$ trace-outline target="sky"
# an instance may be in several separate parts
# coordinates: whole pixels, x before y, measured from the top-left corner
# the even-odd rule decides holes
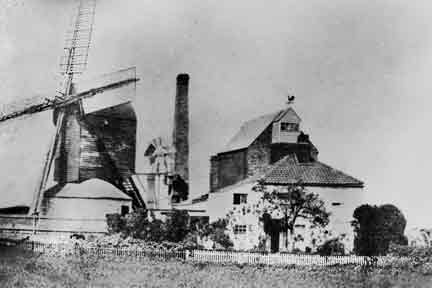
[[[430,112],[432,84],[428,77],[432,74],[432,1],[375,0],[371,1],[347,0],[271,1],[257,0],[217,1],[195,0],[98,0],[92,44],[85,76],[89,77],[136,65],[138,77],[136,108],[139,120],[138,131],[137,170],[142,169],[142,155],[146,145],[153,137],[171,134],[174,106],[175,78],[178,73],[190,74],[191,160],[190,166],[192,197],[208,192],[209,158],[223,147],[244,121],[286,107],[286,95],[296,95],[295,109],[303,120],[302,127],[320,151],[319,160],[365,181],[365,203],[375,204],[392,203],[401,209],[408,221],[408,226],[432,227],[429,204],[432,199],[429,179],[432,141],[429,131],[432,117]],[[0,0],[0,102],[5,103],[39,95],[54,95],[61,80],[59,65],[66,31],[69,27],[75,1],[43,0]]]

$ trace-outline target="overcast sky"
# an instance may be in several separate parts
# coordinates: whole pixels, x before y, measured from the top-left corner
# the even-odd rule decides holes
[[[320,160],[366,182],[365,201],[372,204],[393,203],[403,210],[410,226],[432,227],[429,204],[432,200],[430,184],[431,115],[432,65],[432,1],[386,0],[365,1],[355,0],[262,1],[254,0],[230,1],[178,0],[98,0],[92,46],[89,57],[88,77],[135,65],[140,81],[137,87],[137,108],[139,119],[139,156],[151,137],[171,134],[176,74],[183,72],[190,73],[191,153],[192,195],[207,193],[209,157],[223,146],[245,120],[285,107],[286,94],[296,94],[295,109],[303,120],[302,127],[320,151]],[[53,95],[60,80],[58,64],[62,51],[65,32],[69,25],[74,1],[44,0],[0,0],[0,99],[1,103],[37,95]]]

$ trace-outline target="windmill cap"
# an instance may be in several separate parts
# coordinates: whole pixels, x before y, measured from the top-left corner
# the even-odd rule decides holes
[[[187,85],[189,81],[189,75],[185,73],[181,73],[183,74],[178,74],[177,77],[177,84],[183,85]]]

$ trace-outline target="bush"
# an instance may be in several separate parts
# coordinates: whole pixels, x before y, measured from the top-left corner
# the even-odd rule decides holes
[[[189,232],[180,244],[185,248],[183,249],[204,249],[204,247],[203,246],[198,244],[198,234],[195,232]]]
[[[328,240],[321,245],[317,248],[317,253],[321,256],[332,256],[336,255],[337,256],[344,255],[345,253],[345,248],[343,243],[337,238],[333,239]]]
[[[387,252],[391,242],[406,246],[408,243],[407,239],[404,235],[404,231],[406,226],[406,219],[399,209],[393,205],[388,204],[380,206],[362,205],[355,209],[353,216],[354,220],[352,224],[354,228],[355,235],[354,244],[354,252],[359,255],[371,256],[378,255],[385,255]]]
[[[138,211],[128,214],[122,217],[118,214],[111,214],[107,215],[107,222],[109,234],[120,233],[125,237],[130,237],[149,241],[160,242],[165,241],[178,243],[182,241],[190,231],[189,224],[189,214],[185,211],[174,210],[172,214],[168,216],[166,222],[156,219],[153,214],[147,215],[149,214],[147,210],[138,210]]]
[[[189,215],[187,211],[174,210],[172,214],[168,217],[165,223],[165,240],[173,242],[180,242],[184,240],[186,236],[190,231],[189,222]]]
[[[228,222],[226,219],[221,219],[210,224],[202,222],[196,223],[193,227],[189,224],[190,220],[189,214],[185,211],[175,210],[168,216],[165,222],[155,218],[153,214],[148,215],[147,210],[139,210],[122,217],[118,214],[113,214],[107,215],[108,230],[111,234],[120,233],[123,238],[131,237],[136,239],[140,239],[151,242],[157,242],[180,243],[189,249],[194,249],[203,248],[198,243],[199,238],[207,237],[213,241],[217,249],[229,249],[234,246],[229,236],[225,233]]]

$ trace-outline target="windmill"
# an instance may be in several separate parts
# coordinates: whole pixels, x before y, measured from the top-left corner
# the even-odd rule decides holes
[[[50,193],[58,191],[68,183],[81,183],[89,179],[97,178],[110,183],[129,196],[135,209],[145,206],[134,179],[136,119],[134,110],[131,104],[132,98],[128,95],[123,95],[124,90],[134,90],[137,81],[135,67],[104,75],[99,81],[92,82],[90,86],[81,85],[76,80],[76,76],[82,74],[86,68],[93,27],[96,4],[96,0],[80,0],[73,27],[67,34],[66,43],[60,67],[64,79],[59,95],[45,98],[41,101],[30,103],[26,101],[17,105],[0,114],[0,122],[12,121],[13,119],[51,110],[55,132],[52,137],[43,165],[40,177],[35,189],[33,199],[29,212],[36,218],[41,211],[41,204],[46,194],[48,178],[52,177],[57,184],[55,189],[50,189]]]

